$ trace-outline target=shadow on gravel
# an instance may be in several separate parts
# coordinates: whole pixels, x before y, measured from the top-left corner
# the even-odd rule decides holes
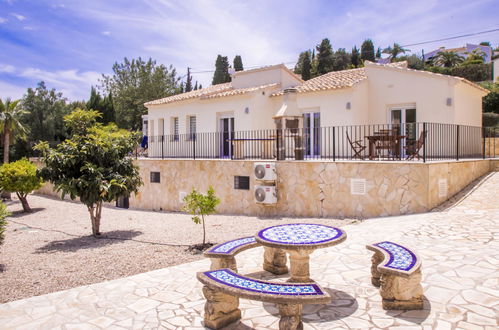
[[[45,210],[45,208],[31,208],[32,212],[24,212],[22,209],[11,212],[10,218],[21,218],[25,216],[29,215]]]
[[[1,264],[0,265],[0,273],[4,272],[6,269],[5,265]]]
[[[114,244],[129,240],[133,240],[133,238],[142,234],[142,231],[128,230],[117,230],[104,233],[100,238],[96,238],[91,235],[71,238],[70,239],[53,241],[37,249],[36,253],[68,252],[73,252],[84,249],[90,249],[102,247],[107,245]]]

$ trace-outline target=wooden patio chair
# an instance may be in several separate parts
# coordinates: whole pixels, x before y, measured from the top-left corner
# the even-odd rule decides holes
[[[427,131],[421,131],[421,132],[418,140],[408,141],[408,142],[404,148],[406,152],[407,155],[406,160],[411,160],[415,158],[415,157],[419,160],[421,157],[419,153],[425,142],[427,134]]]
[[[354,154],[352,158],[358,158],[363,160],[364,158],[361,154],[366,148],[366,146],[361,144],[361,140],[352,141],[347,131],[346,133],[347,139],[351,147]]]

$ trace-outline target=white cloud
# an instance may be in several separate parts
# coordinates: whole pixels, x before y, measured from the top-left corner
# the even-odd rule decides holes
[[[14,73],[15,71],[15,67],[11,65],[5,64],[0,63],[0,73]]]
[[[19,76],[30,79],[34,81],[44,81],[63,93],[65,97],[74,100],[88,98],[90,87],[98,84],[101,77],[100,73],[92,71],[80,71],[75,69],[67,70],[48,71],[35,68],[27,68],[20,73]]]
[[[27,87],[20,86],[1,81],[0,82],[0,93],[1,93],[0,97],[4,98],[9,97],[12,99],[19,99],[23,96],[27,89]]]
[[[13,13],[9,14],[17,19],[17,20],[22,21],[26,20],[26,17],[22,15],[15,13]]]
[[[111,34],[111,32],[109,31],[102,31],[101,34],[105,36],[110,36]]]
[[[0,17],[0,24],[6,23],[7,21],[7,19]]]

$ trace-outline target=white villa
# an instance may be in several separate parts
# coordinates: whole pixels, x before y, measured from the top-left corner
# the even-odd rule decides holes
[[[488,91],[463,78],[456,77],[409,69],[405,61],[386,65],[366,62],[364,68],[333,72],[305,81],[291,71],[283,64],[236,72],[232,76],[232,82],[207,87],[202,89],[147,102],[148,135],[152,144],[160,142],[157,136],[168,136],[168,142],[189,139],[199,133],[221,132],[225,138],[219,140],[221,157],[229,154],[234,147],[227,144],[227,138],[235,132],[276,129],[275,116],[299,118],[300,127],[311,130],[320,127],[384,124],[433,123],[482,126],[482,98]],[[308,134],[308,152],[319,142]],[[151,148],[150,156],[160,156],[158,149]],[[413,131],[413,139],[417,139],[418,133]]]

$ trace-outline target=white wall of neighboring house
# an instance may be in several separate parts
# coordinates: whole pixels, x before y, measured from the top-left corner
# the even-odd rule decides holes
[[[495,82],[499,82],[499,58],[498,58],[493,61],[493,81]]]

